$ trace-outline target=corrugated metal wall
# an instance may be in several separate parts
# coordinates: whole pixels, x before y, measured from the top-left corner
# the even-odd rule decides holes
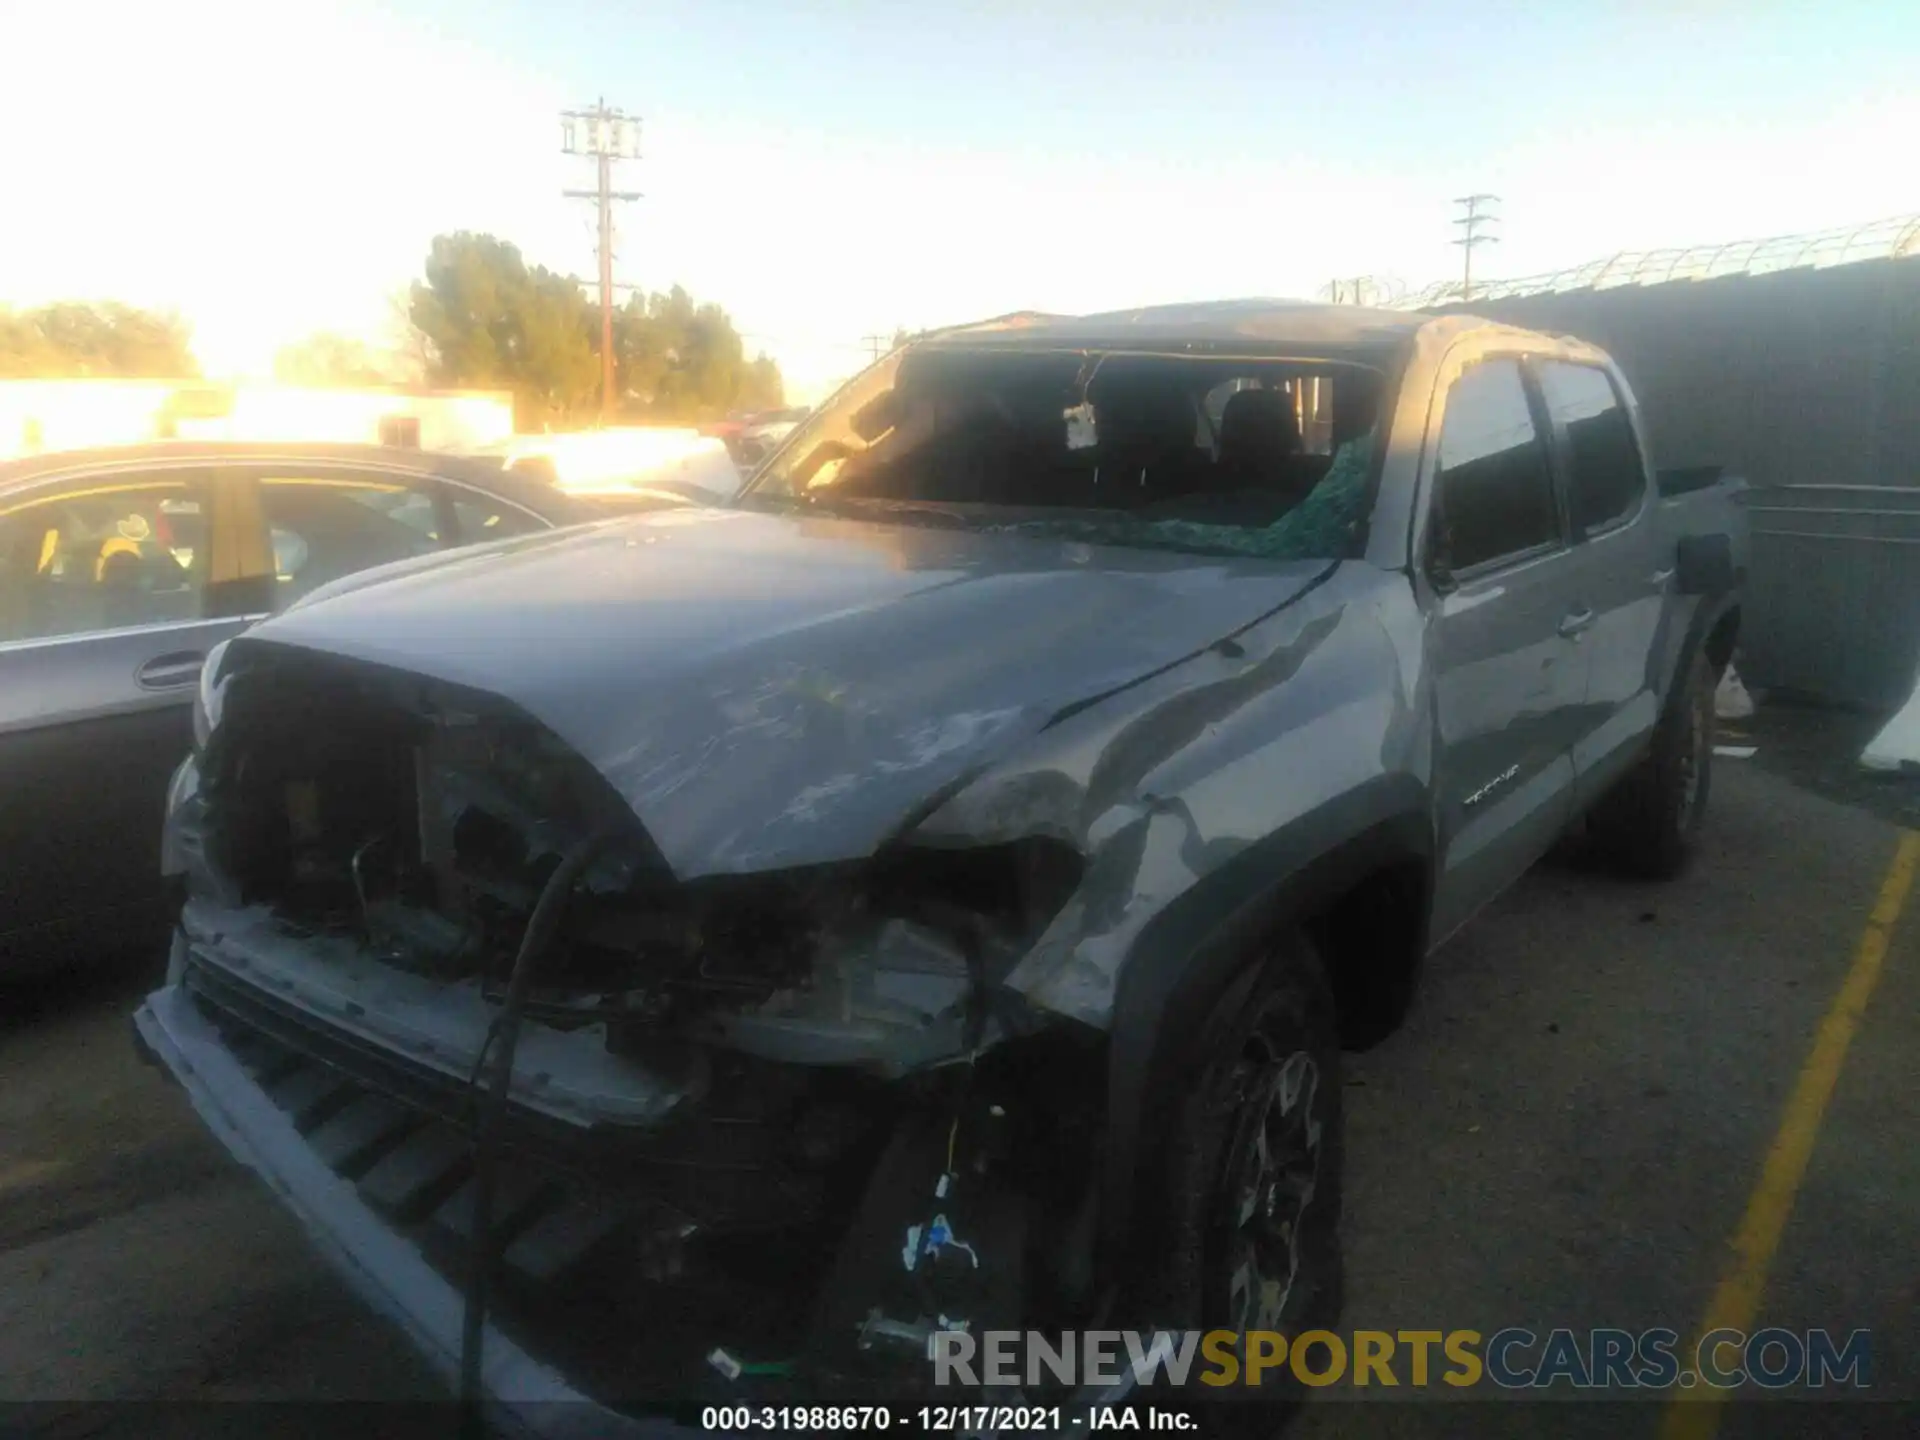
[[[1878,711],[1897,710],[1912,691],[1920,648],[1920,486],[1797,485],[1748,490],[1742,496],[1751,528],[1751,560],[1740,668],[1744,679],[1756,685],[1782,687],[1840,704]]]
[[[1910,693],[1920,652],[1920,544],[1916,544],[1915,502],[1920,500],[1920,256],[1691,282],[1533,295],[1450,309],[1584,338],[1612,352],[1638,393],[1658,465],[1724,464],[1758,489],[1748,500],[1756,536],[1741,665],[1746,679],[1849,705],[1884,709]],[[1798,495],[1800,486],[1888,486],[1914,494],[1848,499]],[[1846,540],[1833,538],[1814,511],[1844,507]]]

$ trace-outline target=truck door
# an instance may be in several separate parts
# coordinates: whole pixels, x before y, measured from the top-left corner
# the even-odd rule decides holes
[[[1661,688],[1658,656],[1672,574],[1672,557],[1662,558],[1655,504],[1630,412],[1613,377],[1600,365],[1541,359],[1532,364],[1552,426],[1555,460],[1562,477],[1574,545],[1568,560],[1568,594],[1587,623],[1573,637],[1586,656],[1586,693],[1573,749],[1577,808],[1586,808],[1638,759],[1657,721]]]
[[[1570,635],[1569,548],[1565,515],[1550,469],[1545,427],[1519,358],[1494,356],[1469,365],[1446,386],[1432,481],[1426,568],[1438,593],[1430,634],[1434,666],[1437,746],[1434,778],[1441,862],[1435,897],[1434,940],[1459,927],[1546,851],[1572,818],[1573,764],[1570,751],[1586,686],[1583,655]]]

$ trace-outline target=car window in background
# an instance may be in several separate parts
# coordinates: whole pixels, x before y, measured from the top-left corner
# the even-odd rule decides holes
[[[1462,571],[1520,557],[1559,540],[1557,508],[1545,452],[1530,408],[1519,362],[1503,359],[1484,362],[1465,372],[1448,391],[1440,441],[1437,501],[1436,557],[1452,570]]]
[[[278,600],[282,606],[329,582],[372,567],[431,553],[443,547],[432,493],[424,487],[386,478],[271,476],[259,481],[260,500],[270,532],[276,568]]]
[[[458,524],[454,544],[473,544],[519,536],[548,528],[544,521],[516,506],[473,492],[462,494],[451,503]]]
[[[208,509],[204,484],[196,477],[73,481],[19,500],[0,501],[0,644],[199,619],[203,615],[208,557]]]
[[[1626,520],[1638,507],[1645,485],[1644,468],[1628,415],[1606,372],[1595,367],[1548,361],[1537,366],[1542,390],[1550,415],[1566,432],[1570,474],[1568,478],[1573,525],[1582,532],[1601,531]]]

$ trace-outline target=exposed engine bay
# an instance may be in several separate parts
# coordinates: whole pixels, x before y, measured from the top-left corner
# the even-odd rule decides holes
[[[369,665],[282,647],[255,647],[234,674],[200,766],[204,868],[183,913],[189,994],[235,1043],[321,1073],[340,1098],[299,1119],[324,1128],[375,1103],[404,1109],[385,1143],[343,1144],[337,1170],[395,1219],[422,1228],[422,1248],[453,1278],[469,1269],[460,1226],[482,1213],[503,1266],[497,1318],[608,1405],[684,1399],[696,1371],[724,1396],[824,1375],[924,1384],[928,1336],[938,1327],[1026,1325],[1037,1303],[1060,1323],[1090,1314],[1103,1036],[1032,1009],[1000,984],[1081,883],[1082,857],[1068,844],[1040,839],[966,849],[898,844],[862,863],[682,881],[604,779],[541,725],[495,698]],[[475,1211],[473,1151],[484,1133],[481,1075],[510,1009],[519,1033],[503,1077],[499,1193]],[[565,1211],[595,1216],[567,1262],[515,1263],[527,1240]],[[516,967],[551,904],[552,930],[516,985]],[[439,1179],[394,1190],[396,1156]]]

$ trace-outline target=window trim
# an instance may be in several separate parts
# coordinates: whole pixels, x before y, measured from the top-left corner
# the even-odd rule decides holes
[[[376,476],[402,482],[436,495],[453,491],[482,497],[486,501],[528,516],[542,530],[561,528],[545,515],[499,492],[427,469],[330,458],[315,460],[293,455],[280,458],[269,455],[249,455],[243,460],[215,462],[250,478],[299,478],[292,475],[268,475],[270,471],[286,466],[312,470],[315,475]],[[443,541],[445,548],[456,547]]]
[[[1579,545],[1603,538],[1630,527],[1642,517],[1657,487],[1647,468],[1646,453],[1632,407],[1621,383],[1610,367],[1595,361],[1536,354],[1527,360],[1541,405],[1551,424],[1553,464],[1560,477],[1558,484],[1564,495],[1565,525],[1573,544]],[[1574,505],[1574,468],[1570,433],[1565,423],[1553,415],[1546,393],[1543,368],[1549,364],[1597,372],[1604,379],[1625,422],[1633,446],[1638,492],[1632,505],[1602,526],[1589,528],[1577,523]]]
[[[273,614],[281,614],[306,593],[288,599],[280,581],[278,559],[272,540],[272,526],[267,515],[265,489],[268,481],[361,483],[365,485],[386,484],[418,493],[430,502],[443,533],[432,541],[433,547],[414,559],[441,554],[451,547],[445,538],[439,476],[429,471],[346,461],[307,461],[295,456],[267,457],[232,464],[229,471],[237,487],[247,522],[253,525],[265,552],[256,558],[260,571],[272,580]],[[367,564],[348,574],[375,567]]]
[[[1549,540],[1447,572],[1456,589],[1569,552],[1573,546],[1568,499],[1554,460],[1550,420],[1530,364],[1539,356],[1530,350],[1495,348],[1469,355],[1452,374],[1439,379],[1439,411],[1431,427],[1431,471],[1427,491],[1426,514],[1419,570],[1432,583],[1437,531],[1435,522],[1441,500],[1444,473],[1441,461],[1441,445],[1447,413],[1455,387],[1472,371],[1490,363],[1512,362],[1520,379],[1553,502],[1556,532]]]
[[[330,456],[317,458],[263,449],[257,452],[171,462],[175,466],[197,467],[219,474],[258,478],[282,467],[297,467],[331,475],[377,475],[428,488],[455,489],[482,496],[531,517],[542,529],[560,528],[546,516],[501,493],[443,474],[433,468]],[[432,459],[433,452],[424,449],[418,453],[425,459]]]
[[[561,528],[545,516],[504,496],[458,480],[438,478],[436,482],[446,495],[450,513],[460,497],[451,493],[455,491],[479,497],[504,509],[513,510],[534,520],[537,531],[551,531]],[[458,548],[468,544],[487,543],[481,540],[467,540],[456,515],[452,528],[457,532],[458,538],[446,548]]]
[[[55,635],[12,639],[0,638],[0,654],[14,654],[41,648],[127,637],[202,630],[209,626],[251,625],[269,618],[268,611],[246,616],[210,616],[197,619],[156,621],[126,626],[104,627]]]

